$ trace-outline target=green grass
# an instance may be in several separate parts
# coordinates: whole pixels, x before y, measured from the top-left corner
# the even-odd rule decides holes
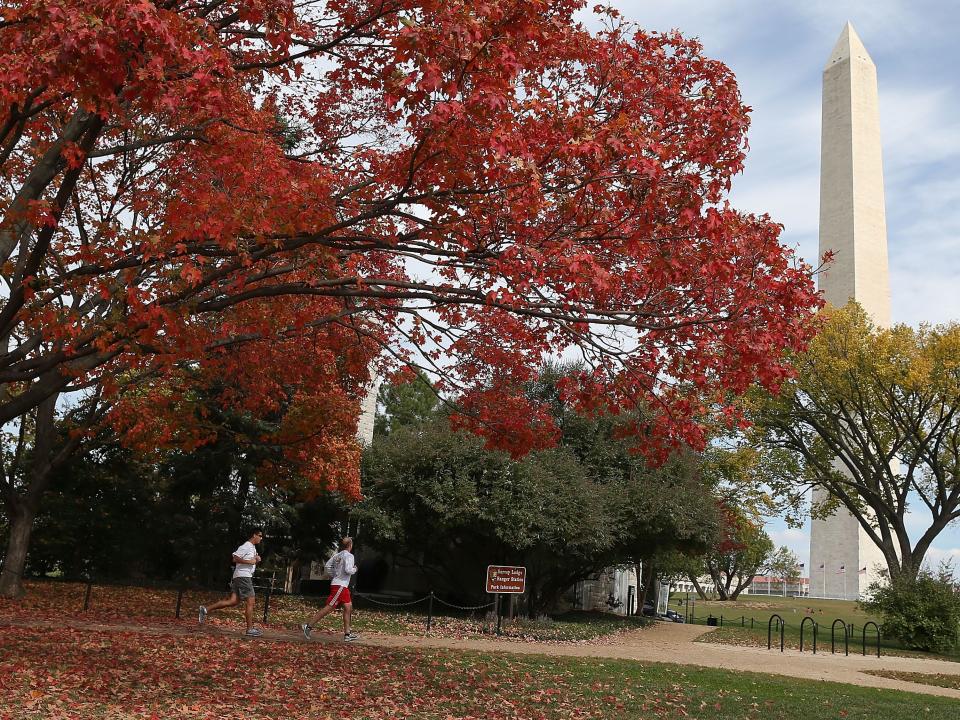
[[[960,690],[960,675],[916,673],[886,670],[871,670],[866,673],[873,675],[912,682]]]
[[[667,718],[794,720],[834,718],[892,720],[920,716],[937,720],[953,720],[957,713],[957,700],[903,692],[695,667],[588,658],[566,658],[433,650],[393,650],[361,645],[254,641],[201,633],[180,637],[133,633],[0,627],[0,683],[4,688],[3,711],[18,719],[59,717],[144,719],[156,717],[259,719],[265,717],[382,720],[405,717],[427,720],[481,718],[485,720]]]
[[[740,624],[741,617],[745,617],[748,626],[751,618],[755,618],[755,624],[761,624],[765,627],[772,614],[776,613],[782,616],[788,627],[794,624],[798,626],[809,609],[815,611],[811,614],[821,626],[828,625],[839,618],[860,628],[868,621],[878,622],[879,618],[862,610],[856,602],[852,601],[784,597],[760,595],[756,596],[741,595],[737,601],[704,601],[691,597],[690,609],[700,623],[710,614],[718,617],[723,614],[726,624]],[[670,607],[682,613],[686,607],[685,596],[675,594],[671,599]],[[683,606],[677,603],[684,600]]]
[[[925,697],[908,693],[748,673],[660,664],[642,665],[621,661],[579,662],[556,662],[554,672],[572,671],[583,692],[596,703],[605,692],[623,703],[622,715],[611,712],[608,717],[645,717],[650,708],[631,688],[640,688],[674,698],[690,716],[723,720],[737,718],[807,719],[812,718],[872,718],[876,720],[901,720],[915,713],[931,718],[956,718],[957,700]],[[679,710],[675,716],[668,711],[666,717],[681,717]]]
[[[854,626],[850,640],[850,652],[862,653],[863,627],[869,621],[881,624],[879,617],[866,612],[854,601],[768,596],[741,596],[736,602],[691,600],[690,608],[697,624],[705,624],[707,616],[711,614],[718,618],[723,617],[723,627],[702,637],[700,641],[737,645],[766,646],[768,623],[773,614],[779,614],[784,620],[784,645],[790,648],[799,648],[801,623],[809,614],[818,624],[818,653],[830,649],[832,623],[838,619]],[[904,648],[894,639],[881,636],[881,653],[917,657],[928,657],[960,662],[960,651],[951,654],[939,655],[908,650]],[[674,595],[671,599],[671,607],[683,613],[686,607],[685,596]],[[867,653],[875,652],[876,638],[872,626],[867,634]],[[805,629],[804,650],[812,647],[812,628],[808,622]],[[843,652],[843,630],[838,624],[836,635],[836,649]],[[779,644],[779,634],[774,630],[772,640],[774,644]],[[682,598],[684,605],[677,604]],[[751,618],[755,624],[750,628]]]

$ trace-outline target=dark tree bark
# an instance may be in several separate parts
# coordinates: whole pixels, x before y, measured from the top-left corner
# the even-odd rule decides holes
[[[56,419],[56,406],[60,395],[54,395],[42,402],[35,411],[33,447],[25,452],[17,452],[12,466],[6,468],[5,476],[1,478],[4,505],[11,524],[9,537],[0,576],[0,597],[17,598],[23,595],[22,577],[26,566],[33,525],[43,495],[49,487],[54,471],[75,455],[82,443],[82,437],[78,435],[65,437],[58,444],[58,429]],[[21,463],[25,464],[23,469],[16,466]]]
[[[0,597],[19,599],[23,595],[22,577],[26,562],[36,509],[25,503],[17,503],[13,505],[7,502],[7,509],[10,520],[10,534],[2,568],[0,572]]]
[[[708,600],[707,595],[702,587],[699,582],[698,578],[692,574],[688,576],[696,591],[698,595],[701,600]]]

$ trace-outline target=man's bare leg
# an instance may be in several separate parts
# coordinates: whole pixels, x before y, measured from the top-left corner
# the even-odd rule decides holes
[[[229,599],[220,600],[206,607],[206,611],[209,612],[216,610],[234,606],[238,604],[239,599],[236,593],[232,593]]]
[[[347,603],[343,605],[343,620],[344,634],[349,636],[351,629],[352,603]]]
[[[325,605],[321,611],[307,624],[312,627],[319,623],[323,618],[335,609],[332,605]]]
[[[246,627],[248,631],[253,627],[253,616],[255,604],[255,596],[246,597],[245,614]]]

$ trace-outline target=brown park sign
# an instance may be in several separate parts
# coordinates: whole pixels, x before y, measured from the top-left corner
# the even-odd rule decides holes
[[[507,566],[489,565],[487,569],[486,582],[486,593],[493,593],[522,594],[525,590],[525,584],[526,568],[521,566]]]

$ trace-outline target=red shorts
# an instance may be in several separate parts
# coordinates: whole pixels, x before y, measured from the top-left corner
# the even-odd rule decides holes
[[[331,585],[330,592],[326,605],[336,608],[342,605],[351,603],[352,601],[349,589],[347,586],[335,585]]]

